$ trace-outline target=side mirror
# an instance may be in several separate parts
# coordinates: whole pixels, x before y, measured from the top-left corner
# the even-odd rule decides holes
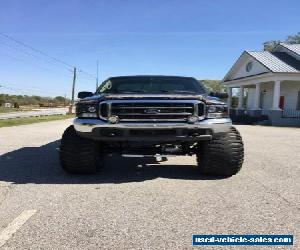
[[[83,91],[78,93],[78,98],[81,99],[88,97],[90,97],[94,95],[93,92]]]
[[[228,94],[224,92],[210,92],[209,95],[215,97],[217,97],[223,99],[228,98]]]

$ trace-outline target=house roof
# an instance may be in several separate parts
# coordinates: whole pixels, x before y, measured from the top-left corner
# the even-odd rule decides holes
[[[246,51],[246,54],[247,53],[262,64],[271,71],[273,72],[280,73],[300,72],[300,61],[299,61],[286,53],[282,52],[257,51]]]
[[[299,71],[300,71],[300,60],[298,60],[294,57],[287,53],[283,52],[273,52],[271,53],[285,63]]]
[[[300,55],[300,44],[293,44],[281,43],[278,45],[282,45],[280,46],[284,47],[289,50],[293,52],[298,55]]]
[[[223,79],[223,83],[224,82],[250,77],[257,75],[260,75],[268,73],[295,73],[300,74],[300,44],[291,44],[281,43],[276,46],[272,52],[266,51],[244,51]],[[251,57],[257,62],[264,67],[257,71],[253,74],[245,74],[245,76],[231,77],[238,68],[245,61],[247,57]]]

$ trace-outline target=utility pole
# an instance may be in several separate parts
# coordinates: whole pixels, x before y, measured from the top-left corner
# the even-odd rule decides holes
[[[76,76],[76,67],[74,67],[73,76],[72,92],[72,95],[71,104],[69,108],[69,114],[72,114],[73,113],[74,97],[75,90]]]
[[[96,92],[98,88],[98,81],[99,67],[99,60],[97,60],[97,72],[96,85]]]

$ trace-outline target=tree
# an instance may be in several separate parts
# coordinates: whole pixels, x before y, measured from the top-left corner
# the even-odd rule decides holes
[[[33,98],[39,102],[42,101],[42,97],[38,96],[33,96]]]
[[[237,108],[238,106],[238,97],[236,96],[232,96],[231,107],[233,108]]]
[[[65,98],[61,96],[56,96],[54,99],[56,102],[63,103],[65,102]]]
[[[54,98],[50,97],[33,96],[23,95],[16,95],[0,94],[0,106],[7,102],[20,105],[39,105],[39,104],[43,105],[45,104],[55,106],[55,105],[59,105],[67,103],[69,103],[69,100],[64,98],[65,97],[58,96]]]
[[[205,86],[207,88],[208,92],[224,92],[226,91],[226,87],[223,85],[222,85],[220,80],[199,80],[199,82],[202,82]]]
[[[271,51],[281,42],[292,44],[300,44],[300,32],[296,33],[298,34],[288,36],[285,40],[274,40],[268,41],[263,43],[264,49],[266,51]]]
[[[286,40],[287,43],[294,44],[300,44],[300,33],[299,31],[296,35],[288,36],[288,38]]]
[[[268,41],[263,43],[264,49],[266,51],[271,51],[281,42],[283,41],[277,40],[270,40],[272,41]]]

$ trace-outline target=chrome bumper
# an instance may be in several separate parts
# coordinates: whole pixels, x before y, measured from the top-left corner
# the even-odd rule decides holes
[[[111,124],[105,121],[96,119],[84,119],[76,118],[73,123],[76,131],[86,133],[91,133],[94,128],[133,128],[147,128],[156,129],[171,128],[175,128],[198,129],[196,128],[210,129],[214,134],[218,133],[227,132],[229,131],[232,124],[231,119],[227,118],[217,119],[206,119],[193,124],[189,124],[185,122],[177,123],[147,123],[137,122],[131,123],[127,122],[127,123],[124,122],[115,124]]]

